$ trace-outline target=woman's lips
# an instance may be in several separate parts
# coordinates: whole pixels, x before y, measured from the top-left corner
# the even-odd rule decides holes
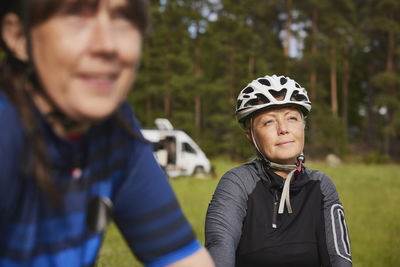
[[[78,76],[81,81],[93,88],[100,91],[101,92],[105,91],[104,92],[108,91],[113,87],[116,82],[117,78],[117,74],[111,73],[96,73],[92,74],[79,74]]]
[[[282,146],[287,145],[295,142],[293,141],[283,141],[285,142],[281,142],[275,145],[279,146]]]

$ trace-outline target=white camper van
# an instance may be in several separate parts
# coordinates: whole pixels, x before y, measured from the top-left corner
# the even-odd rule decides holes
[[[142,133],[145,138],[151,142],[152,142],[155,155],[158,161],[170,178],[181,176],[201,175],[203,174],[210,173],[211,169],[210,162],[203,151],[199,147],[184,131],[175,129],[169,121],[170,120],[158,118],[155,122],[158,129],[142,129]]]

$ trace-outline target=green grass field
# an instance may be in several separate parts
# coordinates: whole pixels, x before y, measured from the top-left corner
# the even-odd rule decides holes
[[[319,163],[310,163],[306,165],[312,169],[318,169],[331,177],[337,188],[346,213],[346,218],[349,229],[353,259],[353,266],[362,267],[370,266],[375,267],[400,266],[400,165],[368,165],[356,164],[333,167]],[[170,180],[186,216],[190,222],[200,242],[204,243],[204,220],[208,205],[219,179],[223,173],[233,167],[238,165],[227,160],[219,159],[213,161],[218,179],[193,179],[184,177]],[[134,259],[115,226],[111,225],[107,231],[98,262],[96,266],[143,266]]]

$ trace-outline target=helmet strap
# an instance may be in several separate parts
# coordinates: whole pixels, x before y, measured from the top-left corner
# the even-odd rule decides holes
[[[299,172],[301,168],[301,164],[305,162],[305,158],[303,152],[299,153],[301,154],[297,157],[297,163],[292,165],[284,165],[276,163],[271,161],[262,153],[254,136],[253,125],[253,117],[251,117],[250,120],[250,131],[252,142],[258,153],[259,158],[263,160],[267,165],[269,168],[282,171],[291,171],[297,169],[297,172]]]
[[[72,119],[67,116],[57,105],[54,101],[49,95],[43,87],[39,79],[35,66],[33,58],[32,48],[32,44],[30,30],[30,23],[31,19],[30,12],[30,1],[23,1],[22,13],[25,33],[26,37],[28,58],[26,71],[28,79],[32,83],[33,87],[38,93],[42,95],[45,101],[53,108],[53,112],[47,116],[59,118],[58,119],[66,130],[78,126],[79,122]]]
[[[254,136],[253,129],[253,117],[251,117],[250,122],[250,132],[253,143],[258,153],[259,157],[266,163],[267,167],[273,169],[283,171],[288,171],[289,173],[285,181],[282,192],[279,206],[278,210],[278,214],[283,214],[285,203],[287,208],[288,213],[293,213],[290,201],[290,183],[294,174],[301,172],[302,163],[306,160],[302,151],[297,158],[297,163],[292,165],[284,165],[273,162],[268,159],[261,151]]]

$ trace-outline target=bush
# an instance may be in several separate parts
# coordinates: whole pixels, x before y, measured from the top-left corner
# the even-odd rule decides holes
[[[312,113],[308,119],[309,125],[307,126],[306,139],[306,153],[311,155],[315,159],[322,159],[329,154],[334,154],[340,157],[344,157],[347,152],[347,145],[346,132],[339,117],[333,116],[328,106],[324,105],[319,106],[314,104]]]
[[[389,163],[392,161],[390,156],[386,154],[382,154],[381,152],[377,151],[372,151],[372,152],[365,154],[362,158],[362,162],[366,164],[378,164]]]

